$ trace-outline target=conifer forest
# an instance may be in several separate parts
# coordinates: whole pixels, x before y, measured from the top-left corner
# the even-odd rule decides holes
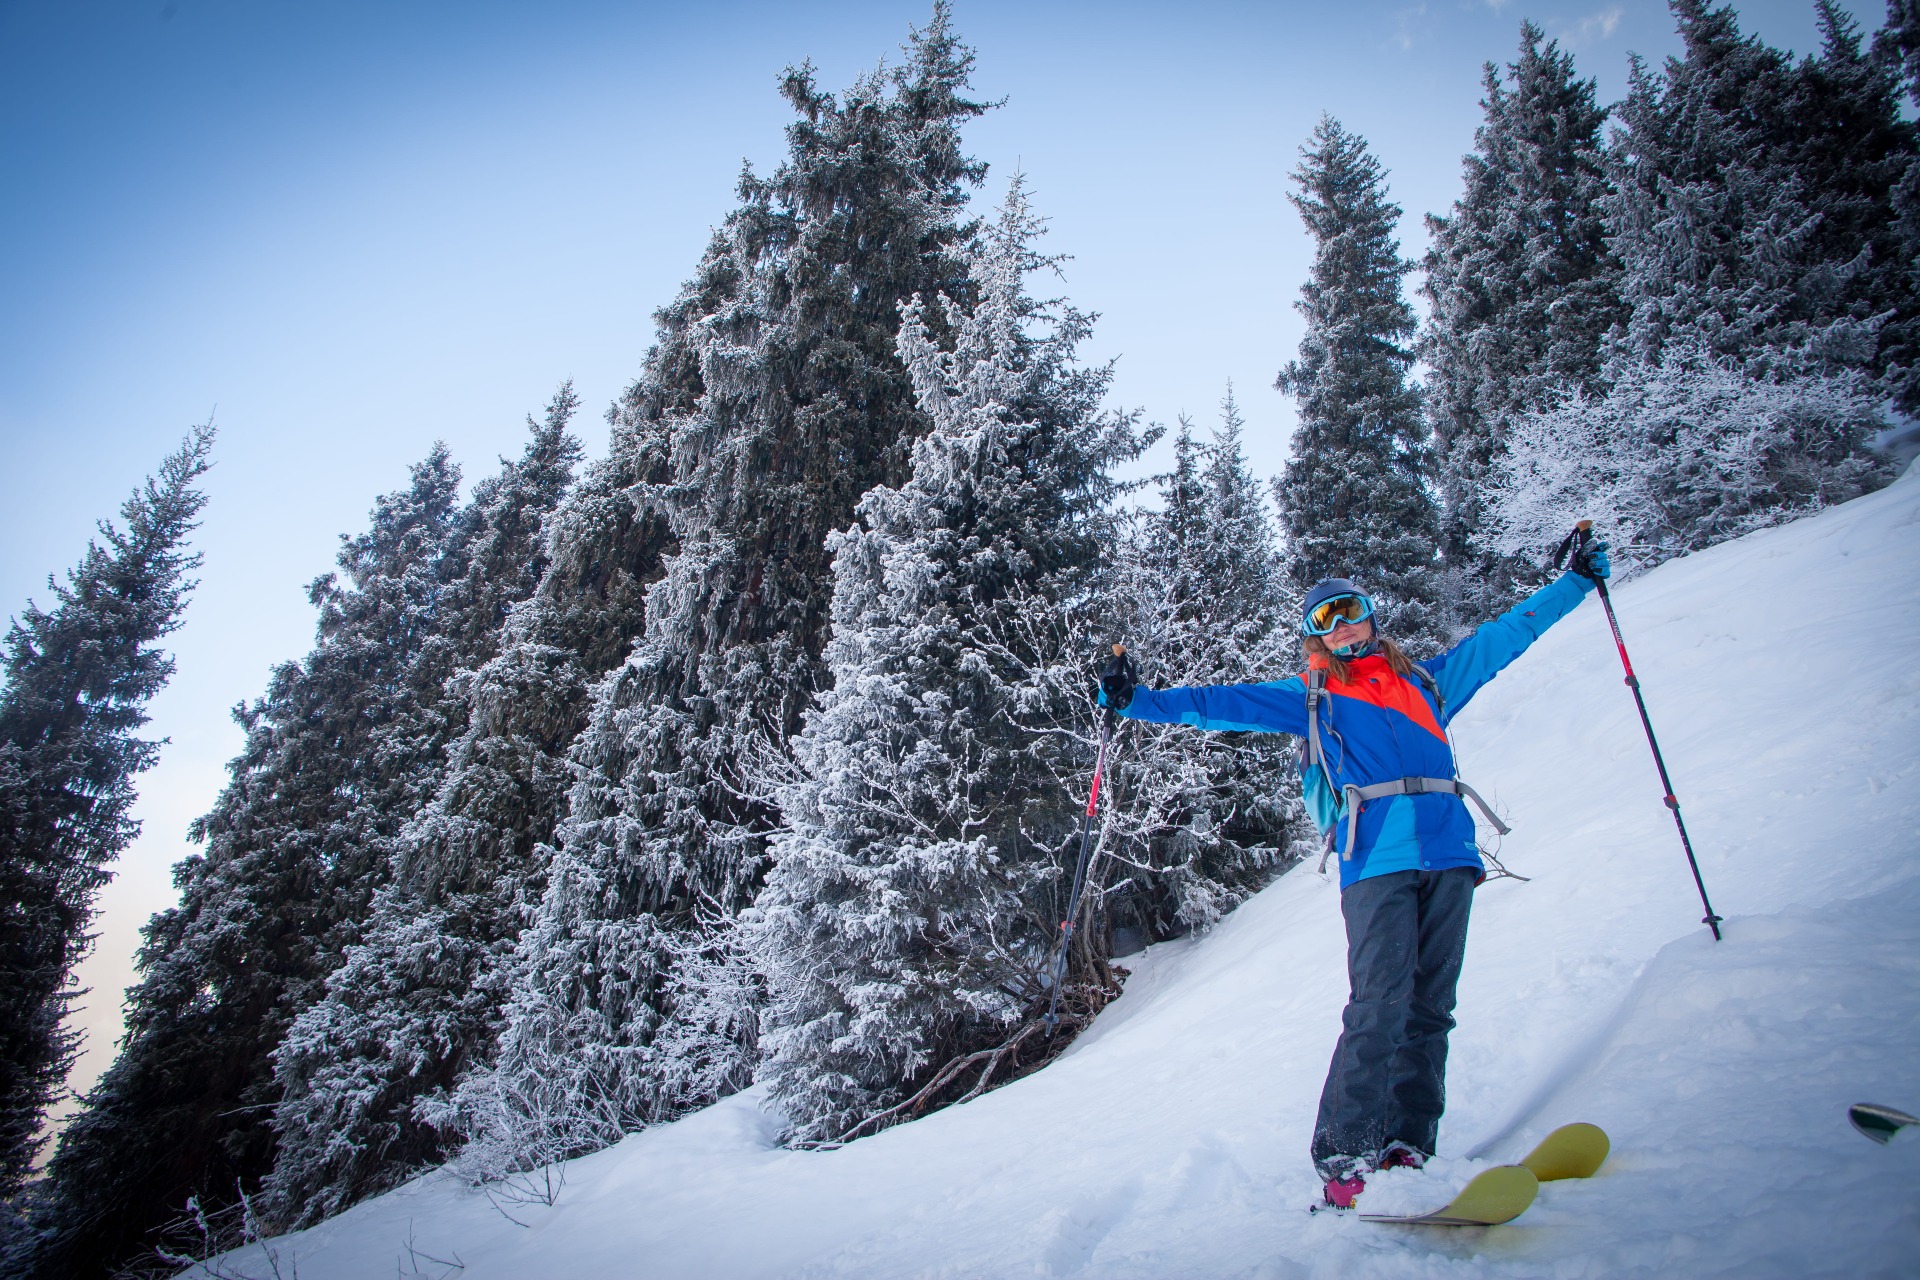
[[[1255,475],[1232,387],[1211,419],[1163,427],[1112,403],[1112,368],[1080,354],[1096,320],[1061,296],[1040,196],[969,154],[968,125],[995,108],[974,92],[963,10],[938,0],[898,53],[844,87],[796,65],[777,84],[792,114],[778,165],[749,172],[615,404],[606,456],[583,457],[571,383],[527,419],[522,453],[470,483],[443,445],[396,478],[309,592],[315,639],[234,712],[245,742],[175,877],[179,901],[148,922],[117,1060],[53,1137],[44,1122],[76,1052],[65,1017],[99,893],[136,830],[127,810],[160,746],[139,732],[172,667],[161,642],[190,616],[202,475],[219,451],[209,426],[160,463],[41,607],[14,616],[0,700],[0,1132],[1,1272],[46,1280],[169,1273],[206,1246],[307,1227],[436,1165],[481,1185],[522,1176],[763,1083],[798,1147],[845,1145],[1044,1068],[1121,988],[1116,956],[1209,927],[1317,846],[1290,738],[1133,724],[1115,740],[1094,860],[1064,970],[1059,1031],[1044,1027],[1099,730],[1090,697],[1110,642],[1124,639],[1155,686],[1270,680],[1298,670],[1301,593],[1329,574],[1366,583],[1390,632],[1417,657],[1443,648],[1545,581],[1542,561],[1576,507],[1608,531],[1620,577],[1885,486],[1896,472],[1875,442],[1920,408],[1920,2],[1892,0],[1877,32],[1817,0],[1823,47],[1794,57],[1744,32],[1732,6],[1671,0],[1685,56],[1633,67],[1626,98],[1608,105],[1564,48],[1531,23],[1478,87],[1484,117],[1422,259],[1403,257],[1391,176],[1364,138],[1332,116],[1277,146],[1313,260],[1296,298],[1306,337],[1272,364],[1299,417],[1283,475]],[[1128,468],[1157,443],[1171,467],[1146,481]]]

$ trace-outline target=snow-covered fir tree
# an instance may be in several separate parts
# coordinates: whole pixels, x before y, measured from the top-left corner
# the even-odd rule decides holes
[[[1920,288],[1916,288],[1913,245],[1901,223],[1899,192],[1920,157],[1920,128],[1901,116],[1901,77],[1890,57],[1864,49],[1859,27],[1836,0],[1816,0],[1815,10],[1822,34],[1822,50],[1795,65],[1790,99],[1783,113],[1790,131],[1789,161],[1818,220],[1809,238],[1808,259],[1846,266],[1834,309],[1877,320],[1875,351],[1867,370],[1905,414],[1920,414]],[[1901,18],[1890,4],[1888,32]]]
[[[657,336],[642,373],[609,411],[610,446],[544,521],[540,585],[509,612],[490,662],[457,676],[456,696],[465,702],[466,730],[449,746],[446,776],[435,799],[403,829],[394,875],[422,915],[392,912],[372,930],[394,952],[419,956],[420,965],[366,968],[363,980],[384,986],[387,1007],[433,1011],[410,1024],[431,1035],[363,1041],[361,1069],[380,1076],[378,1110],[406,1138],[367,1167],[366,1149],[354,1147],[358,1177],[389,1177],[448,1140],[464,1141],[471,1119],[448,1105],[447,1089],[463,1074],[486,1070],[502,1027],[508,961],[530,906],[540,901],[551,843],[574,780],[567,753],[587,721],[591,687],[622,660],[644,628],[646,594],[674,540],[665,512],[637,497],[668,480],[669,422],[697,402],[702,384],[697,344],[707,319],[738,296],[743,285],[730,257],[710,252],[674,302],[656,313]],[[517,1138],[507,1137],[495,1149],[519,1150]]]
[[[1685,51],[1656,74],[1637,62],[1608,162],[1614,189],[1602,201],[1630,315],[1612,337],[1599,388],[1577,388],[1570,401],[1522,415],[1488,492],[1497,541],[1509,551],[1539,553],[1572,512],[1612,521],[1616,544],[1629,568],[1648,565],[1884,484],[1888,473],[1870,445],[1882,422],[1876,397],[1901,394],[1913,307],[1912,270],[1901,257],[1894,192],[1913,152],[1914,131],[1896,117],[1896,82],[1883,63],[1866,55],[1851,21],[1833,4],[1817,6],[1825,37],[1822,53],[1799,64],[1739,30],[1733,9],[1675,0]]]
[[[112,876],[111,864],[139,833],[140,823],[131,817],[136,777],[155,763],[160,744],[135,736],[148,719],[145,706],[173,674],[174,663],[157,643],[180,625],[194,583],[188,576],[201,561],[186,545],[207,498],[197,484],[210,465],[213,430],[198,428],[122,506],[120,526],[105,523],[63,585],[49,577],[50,611],[30,603],[8,628],[0,693],[0,1200],[19,1193],[45,1140],[40,1126],[78,1050],[78,1033],[61,1025],[73,996],[73,970],[90,948],[95,899]]]
[[[1821,6],[1828,37],[1821,57],[1796,70],[1788,56],[1741,32],[1732,7],[1713,8],[1704,0],[1673,0],[1686,52],[1656,73],[1636,60],[1609,159],[1612,192],[1604,199],[1610,246],[1623,265],[1622,293],[1631,311],[1614,356],[1654,365],[1670,345],[1733,362],[1755,377],[1854,371],[1885,379],[1889,372],[1880,334],[1899,345],[1914,314],[1909,272],[1898,258],[1891,194],[1913,152],[1913,130],[1895,117],[1895,82],[1860,52],[1858,36],[1835,6]]]
[[[60,1138],[37,1215],[38,1237],[31,1275],[102,1276],[153,1246],[158,1231],[183,1212],[189,1196],[216,1213],[269,1174],[276,1152],[273,1116],[281,1095],[272,1057],[294,1019],[324,996],[326,979],[361,938],[377,890],[386,883],[400,826],[436,792],[455,707],[445,685],[457,670],[485,659],[467,644],[490,644],[506,601],[468,577],[472,548],[485,530],[482,505],[458,502],[459,470],[437,444],[405,489],[379,499],[367,532],[342,541],[338,570],[308,588],[319,615],[317,644],[304,660],[276,668],[264,699],[235,709],[247,741],[215,806],[190,831],[207,848],[175,868],[181,903],[153,917],[138,957],[142,980],[128,992],[123,1049]]]
[[[198,1193],[213,1207],[229,1202],[238,1183],[255,1184],[271,1165],[274,1088],[270,1059],[293,1014],[315,1000],[339,952],[328,943],[365,911],[372,868],[359,858],[369,854],[367,825],[381,819],[364,801],[383,790],[372,747],[430,632],[422,617],[443,579],[443,559],[455,519],[458,475],[440,446],[413,471],[411,487],[378,501],[369,532],[344,542],[338,561],[349,581],[327,574],[308,588],[321,614],[316,647],[304,661],[276,668],[264,699],[235,709],[248,737],[216,806],[192,830],[208,847],[176,868],[181,904],[152,918],[138,960],[143,979],[127,993],[127,1036],[119,1055],[63,1134],[53,1161],[37,1275],[97,1275],[131,1259]]]
[[[1296,307],[1308,321],[1297,358],[1284,368],[1275,384],[1298,401],[1299,418],[1286,471],[1274,486],[1288,543],[1288,569],[1296,586],[1303,588],[1326,576],[1350,576],[1376,595],[1395,637],[1417,644],[1433,644],[1446,635],[1435,582],[1439,531],[1435,504],[1426,484],[1430,463],[1418,389],[1409,379],[1416,323],[1400,281],[1414,268],[1398,254],[1397,223],[1402,210],[1388,199],[1385,172],[1366,144],[1330,116],[1323,116],[1305,148],[1290,197],[1316,244],[1314,264]]]
[[[801,1140],[836,1140],[934,1084],[955,1060],[1004,1046],[952,1082],[955,1095],[977,1090],[1018,1059],[1010,1034],[1042,996],[1052,897],[1076,823],[1076,781],[1087,765],[1085,663],[1066,618],[1074,600],[1083,600],[1099,563],[1101,524],[1111,491],[1105,467],[1137,451],[1129,419],[1098,412],[1106,371],[1076,369],[1071,354],[1086,325],[1075,313],[1041,316],[1021,290],[1037,229],[1017,181],[990,236],[971,262],[977,306],[915,298],[905,307],[898,348],[932,430],[914,444],[912,474],[901,487],[876,486],[859,503],[859,524],[833,536],[832,637],[824,655],[830,683],[793,746],[801,777],[779,791],[784,827],[772,842],[773,865],[748,924],[768,985],[760,1074]],[[940,319],[953,336],[950,349],[934,336]]]
[[[1574,391],[1599,392],[1606,334],[1623,318],[1616,262],[1607,249],[1599,202],[1606,190],[1602,128],[1607,112],[1596,103],[1594,82],[1576,77],[1573,60],[1529,21],[1522,25],[1518,58],[1502,73],[1490,62],[1484,70],[1483,122],[1464,161],[1464,190],[1446,217],[1428,215],[1431,239],[1422,289],[1432,303],[1419,348],[1430,371],[1425,383],[1449,590],[1457,620],[1471,624],[1499,612],[1528,577],[1528,563],[1494,556],[1483,538],[1483,483],[1504,448],[1514,414],[1551,407]]]
[[[1920,110],[1920,0],[1889,0],[1887,25],[1875,36],[1873,51],[1875,58],[1895,73],[1903,87],[1911,108]],[[1910,159],[1892,190],[1891,207],[1899,263],[1904,265],[1906,286],[1911,296],[1920,297],[1920,154]],[[1909,417],[1920,415],[1915,403],[1920,397],[1920,353],[1901,343],[1905,331],[1897,330],[1883,339],[1883,353],[1904,363],[1905,372],[1894,389],[1898,405]]]
[[[849,520],[862,492],[902,473],[909,442],[926,424],[894,352],[899,301],[918,292],[963,295],[967,276],[954,254],[967,189],[984,171],[961,151],[958,126],[986,108],[963,97],[972,62],[941,2],[927,28],[914,34],[903,66],[866,75],[839,98],[818,89],[808,68],[788,72],[782,90],[801,118],[788,129],[789,155],[772,178],[742,177],[741,204],[716,235],[701,276],[727,286],[719,296],[691,300],[705,311],[681,357],[698,372],[698,392],[660,407],[666,477],[637,491],[642,502],[665,515],[676,546],[648,597],[645,633],[626,662],[594,687],[587,725],[571,749],[575,781],[539,902],[515,948],[493,1066],[473,1075],[441,1115],[492,1149],[575,1150],[605,1142],[745,1081],[752,1068],[751,1032],[720,1002],[684,997],[683,960],[700,956],[727,971],[725,945],[706,946],[703,918],[735,913],[757,890],[776,810],[747,784],[751,763],[794,731],[820,683],[831,581],[826,536]],[[730,1041],[701,1034],[688,1023],[729,1027]]]
[[[1916,106],[1920,106],[1920,0],[1887,0],[1887,20],[1874,40],[1874,55],[1901,80],[1907,93]]]
[[[1241,445],[1245,424],[1229,387],[1219,428],[1207,442],[1196,442],[1184,418],[1174,439],[1174,468],[1161,480],[1158,507],[1136,516],[1106,589],[1122,611],[1116,632],[1130,643],[1145,679],[1160,686],[1276,680],[1299,664],[1294,622],[1299,594],[1287,580],[1261,488],[1248,469]],[[1095,876],[1112,926],[1134,928],[1149,943],[1210,926],[1287,864],[1295,837],[1304,836],[1292,742],[1275,735],[1195,733],[1182,727],[1128,722],[1113,749],[1109,815]]]
[[[259,1212],[278,1226],[304,1226],[390,1184],[438,1152],[437,1134],[412,1116],[413,1099],[435,1087],[445,1087],[464,1066],[462,1029],[485,1022],[492,995],[481,981],[487,949],[503,927],[491,917],[513,908],[496,881],[520,870],[483,839],[459,844],[470,856],[494,855],[481,875],[444,857],[416,831],[404,831],[392,846],[387,884],[376,893],[364,936],[327,980],[325,997],[299,1015],[272,1056],[281,1096],[273,1118],[279,1146]],[[570,484],[580,448],[567,429],[578,402],[570,384],[562,386],[541,422],[528,421],[530,438],[522,456],[477,487],[465,514],[464,570],[440,592],[433,614],[437,642],[471,663],[495,648],[503,616],[531,594],[544,572],[543,527]],[[475,704],[468,687],[481,676],[468,666],[448,682],[446,704],[431,709],[451,731]],[[494,798],[504,808],[517,809],[519,782],[509,773]],[[494,742],[469,732],[458,740],[464,770],[477,741]],[[436,822],[448,823],[443,785],[427,810]]]

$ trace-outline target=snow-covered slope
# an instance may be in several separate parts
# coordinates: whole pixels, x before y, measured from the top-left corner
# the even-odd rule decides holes
[[[967,1104],[826,1154],[782,1151],[754,1090],[568,1166],[557,1203],[508,1206],[433,1174],[272,1246],[303,1280],[409,1275],[503,1278],[1006,1277],[1715,1276],[1915,1275],[1920,1266],[1920,1137],[1880,1149],[1849,1130],[1843,1108],[1864,1099],[1920,1111],[1920,478],[1911,474],[1882,494],[1673,563],[1618,592],[1617,602],[1727,939],[1710,939],[1596,600],[1586,603],[1476,699],[1457,724],[1465,775],[1504,808],[1514,828],[1500,856],[1532,882],[1494,881],[1478,892],[1438,1161],[1377,1179],[1362,1204],[1379,1210],[1433,1206],[1477,1167],[1515,1159],[1553,1125],[1588,1119],[1613,1134],[1614,1157],[1592,1181],[1549,1184],[1523,1219],[1495,1230],[1411,1229],[1305,1212],[1318,1193],[1305,1146],[1345,993],[1337,884],[1297,867],[1203,939],[1156,948],[1089,1034],[1048,1070]],[[227,1274],[269,1272],[259,1246],[221,1260]]]

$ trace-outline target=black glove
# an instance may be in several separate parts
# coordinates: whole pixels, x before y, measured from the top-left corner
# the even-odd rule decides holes
[[[1594,538],[1572,554],[1570,566],[1571,571],[1594,582],[1599,582],[1610,577],[1611,568],[1609,556],[1609,543],[1603,538]]]
[[[1099,702],[1117,711],[1125,710],[1131,704],[1138,681],[1137,669],[1131,657],[1120,651],[1110,659],[1102,673]]]

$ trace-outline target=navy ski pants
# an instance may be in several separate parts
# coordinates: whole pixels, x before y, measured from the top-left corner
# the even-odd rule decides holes
[[[1445,1062],[1474,886],[1481,872],[1469,866],[1434,871],[1410,870],[1357,880],[1342,892],[1341,903],[1347,931],[1350,998],[1343,1015],[1343,1028],[1323,1091],[1311,1147],[1313,1159],[1324,1177],[1344,1176],[1353,1161],[1374,1162],[1384,1147],[1398,1140],[1431,1155],[1444,1102]]]

